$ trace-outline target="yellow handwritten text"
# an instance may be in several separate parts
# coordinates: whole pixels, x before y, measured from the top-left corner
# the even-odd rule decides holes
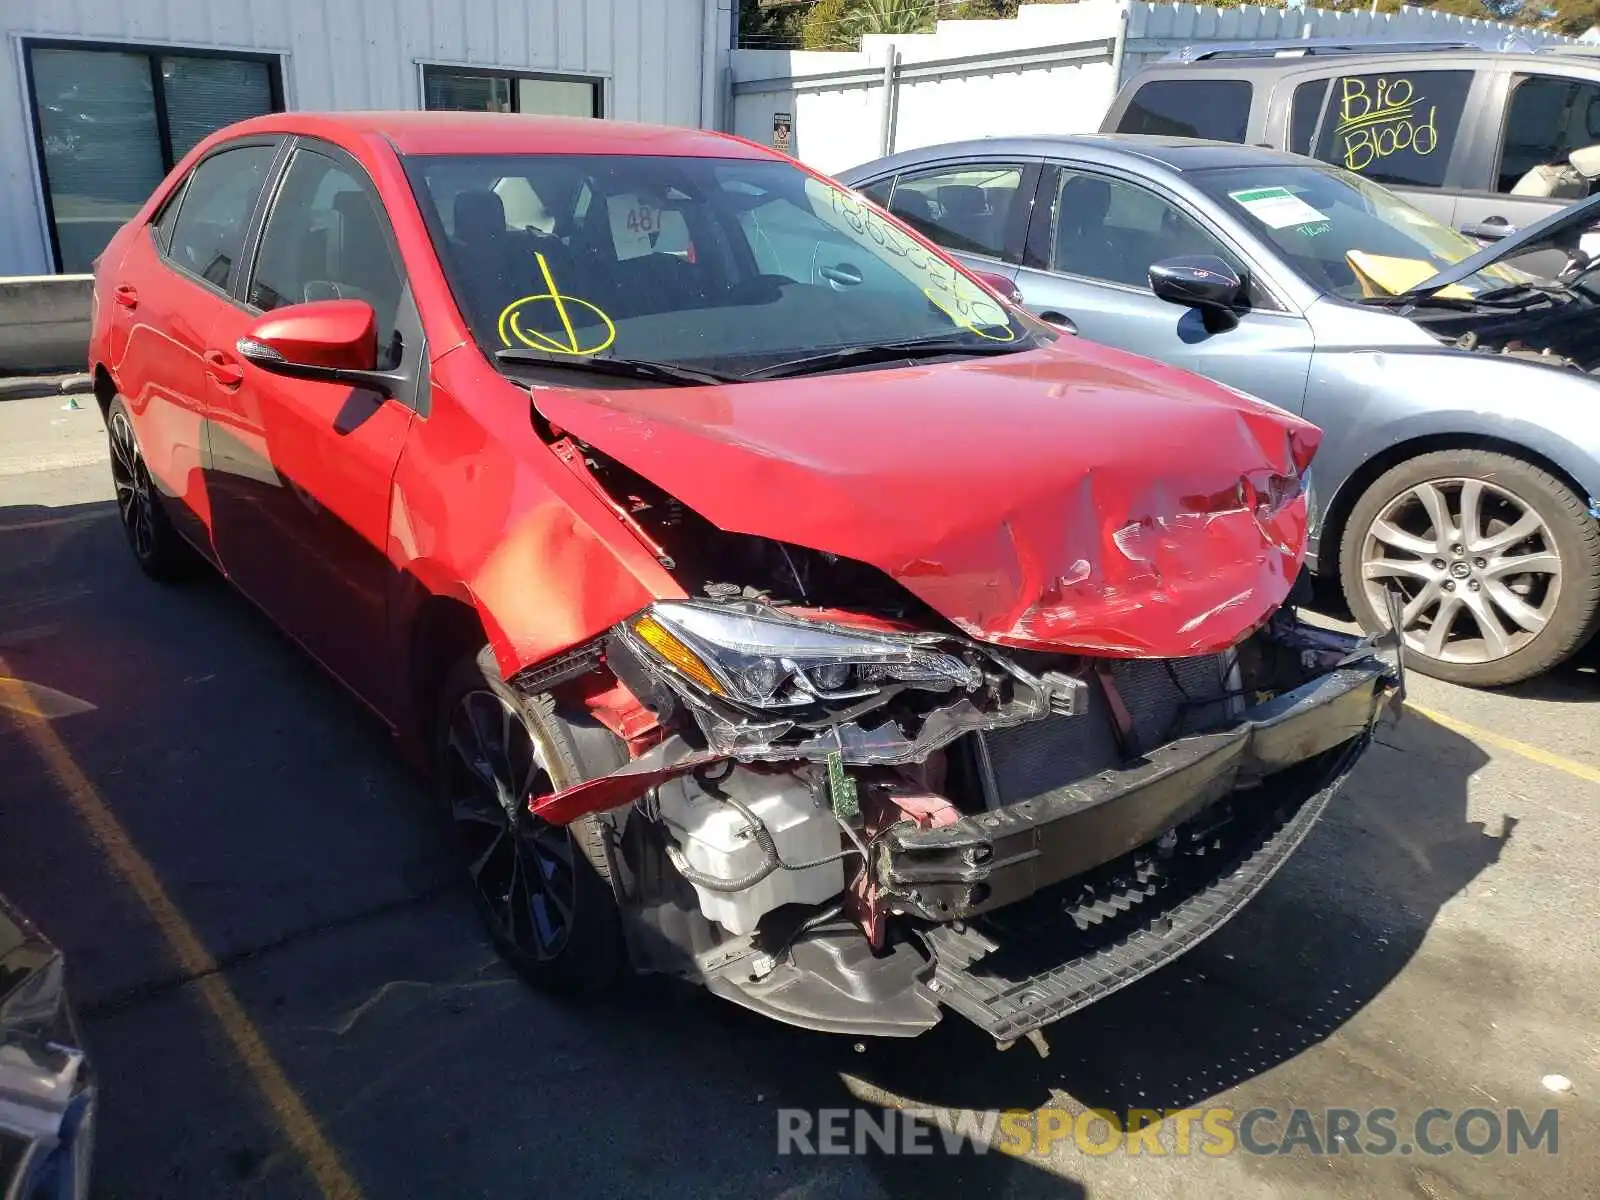
[[[1437,106],[1428,106],[1423,117],[1425,100],[1418,97],[1413,82],[1407,78],[1389,79],[1380,76],[1370,90],[1366,78],[1348,77],[1340,80],[1339,117],[1336,132],[1347,168],[1359,172],[1378,160],[1403,151],[1410,151],[1419,156],[1430,155],[1438,146],[1438,135],[1436,121]]]

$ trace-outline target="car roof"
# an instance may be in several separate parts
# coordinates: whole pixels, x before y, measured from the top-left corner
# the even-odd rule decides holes
[[[1239,79],[1253,74],[1310,71],[1346,74],[1361,71],[1390,69],[1399,61],[1434,69],[1471,69],[1494,66],[1523,65],[1558,74],[1562,68],[1594,68],[1593,57],[1580,54],[1564,54],[1555,48],[1545,52],[1511,52],[1443,46],[1431,50],[1405,43],[1386,50],[1382,48],[1338,54],[1296,56],[1265,53],[1258,57],[1219,57],[1188,61],[1172,57],[1146,63],[1123,88],[1151,77],[1220,76]]]
[[[1220,141],[1169,136],[1125,134],[1080,134],[976,139],[906,151],[871,165],[873,175],[933,160],[979,157],[1056,157],[1065,155],[1102,165],[1124,165],[1136,167],[1152,163],[1178,173],[1216,168],[1309,163],[1303,156],[1267,148]],[[854,176],[863,171],[860,166],[840,177]]]
[[[338,141],[356,137],[385,139],[403,155],[526,153],[553,153],[738,158],[780,157],[774,152],[740,138],[704,130],[598,119],[476,112],[406,111],[308,112],[276,113],[242,122],[222,131],[221,138],[268,133],[300,134]]]

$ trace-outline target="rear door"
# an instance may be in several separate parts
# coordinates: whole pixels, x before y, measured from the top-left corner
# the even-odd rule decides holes
[[[1477,151],[1456,209],[1459,226],[1478,236],[1510,233],[1596,191],[1600,180],[1588,178],[1568,161],[1573,152],[1600,145],[1600,71],[1566,68],[1545,70],[1509,69],[1498,71],[1480,137],[1473,139]],[[1544,264],[1557,271],[1562,264],[1558,255],[1549,264],[1519,263],[1537,269]],[[1600,251],[1600,238],[1584,243],[1592,254]]]
[[[387,608],[394,573],[387,554],[392,480],[418,400],[415,395],[392,398],[349,386],[279,377],[242,361],[235,346],[259,315],[301,302],[341,298],[364,300],[377,312],[381,366],[421,380],[424,346],[417,314],[380,196],[362,167],[341,149],[302,138],[292,151],[266,215],[239,308],[213,327],[209,353],[222,364],[210,380],[209,411],[216,546],[224,568],[237,584],[347,685],[381,712],[391,712],[392,669],[386,654]]]
[[[1313,344],[1308,323],[1272,290],[1257,268],[1182,200],[1127,177],[1078,164],[1062,163],[1046,169],[1023,264],[1016,277],[1026,307],[1048,321],[1091,339],[1193,370],[1247,391],[1291,411],[1298,411],[1303,400]],[[1249,281],[1249,305],[1232,329],[1208,331],[1200,312],[1156,298],[1148,284],[1149,266],[1165,258],[1209,253],[1223,259]]]
[[[204,433],[205,371],[204,354],[212,326],[232,309],[230,291],[238,276],[245,237],[282,139],[260,138],[224,143],[196,164],[160,210],[151,226],[134,238],[110,283],[113,289],[109,343],[113,366],[151,476],[173,503],[166,506],[170,517],[196,546],[211,554],[211,507],[203,475],[206,453]]]

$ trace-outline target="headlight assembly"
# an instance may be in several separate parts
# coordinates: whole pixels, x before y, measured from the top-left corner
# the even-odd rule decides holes
[[[659,668],[664,668],[679,691],[758,709],[794,709],[812,705],[850,704],[874,696],[894,685],[933,691],[972,690],[982,682],[979,670],[960,658],[929,646],[937,636],[883,634],[786,616],[778,612],[686,601],[663,601],[620,627],[635,651]]]

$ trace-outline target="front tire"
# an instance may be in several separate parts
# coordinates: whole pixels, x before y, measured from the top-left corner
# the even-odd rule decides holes
[[[1375,481],[1357,502],[1346,525],[1339,559],[1343,589],[1352,612],[1364,628],[1375,631],[1388,625],[1383,595],[1388,587],[1401,592],[1408,665],[1423,673],[1467,686],[1502,686],[1537,676],[1566,660],[1592,637],[1600,623],[1600,527],[1577,495],[1558,478],[1521,459],[1486,451],[1447,451],[1425,454],[1396,466]]]
[[[119,515],[129,545],[140,568],[151,578],[164,582],[173,582],[192,574],[197,560],[195,552],[168,519],[161,496],[151,477],[139,446],[125,402],[119,395],[108,407],[106,425],[110,449],[112,475]]]
[[[452,822],[476,905],[499,952],[519,973],[540,988],[559,993],[588,995],[615,981],[627,962],[603,825],[588,815],[562,828],[531,815],[527,800],[609,772],[628,761],[624,745],[602,726],[561,717],[549,696],[520,697],[501,680],[489,649],[457,665],[448,678],[437,724],[435,785],[443,811]]]

